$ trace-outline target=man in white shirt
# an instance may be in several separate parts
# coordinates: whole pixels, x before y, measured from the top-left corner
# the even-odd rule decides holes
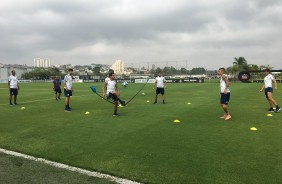
[[[105,81],[104,86],[102,92],[104,97],[105,95],[105,90],[106,92],[107,98],[112,98],[114,101],[114,112],[113,116],[119,116],[119,114],[117,112],[118,104],[118,100],[123,106],[127,105],[124,103],[126,102],[119,99],[120,94],[115,77],[114,73],[109,73],[109,80]]]
[[[12,75],[9,76],[8,80],[8,84],[10,95],[10,99],[9,97],[10,103],[10,105],[13,105],[12,102],[12,98],[14,95],[14,105],[19,105],[17,103],[17,97],[19,88],[17,76],[14,74],[16,74],[15,70],[13,70],[11,71]]]
[[[104,86],[110,79],[109,75],[112,73],[113,74],[114,74],[114,70],[113,69],[109,69],[109,71],[108,75],[105,79],[104,84],[102,88],[103,91],[104,87]]]
[[[69,105],[70,97],[72,96],[73,90],[72,84],[73,74],[73,69],[69,68],[71,69],[68,69],[68,74],[65,76],[64,81],[64,93],[66,98],[65,101],[65,112],[71,112],[71,107]]]
[[[155,102],[153,103],[156,104],[157,102],[158,94],[162,94],[163,104],[165,104],[165,100],[164,89],[166,87],[165,84],[165,78],[163,77],[161,72],[159,72],[157,77],[156,77],[153,89],[155,89],[155,87],[157,87],[156,90]]]
[[[224,116],[220,117],[221,118],[225,120],[230,120],[231,118],[231,116],[228,110],[228,106],[230,99],[230,91],[229,87],[230,83],[229,83],[227,75],[225,75],[225,70],[224,68],[220,68],[218,71],[218,75],[219,74],[221,78],[220,79],[220,96],[221,94],[220,102],[221,106],[224,111]]]
[[[269,112],[274,112],[274,108],[272,107],[276,106],[276,112],[282,111],[281,110],[281,108],[274,99],[272,94],[273,92],[272,82],[274,82],[275,88],[276,90],[277,88],[277,83],[273,75],[270,74],[270,70],[269,69],[265,69],[264,72],[265,76],[264,81],[264,83],[260,91],[261,93],[264,88],[265,90],[265,94],[267,99],[270,106]]]

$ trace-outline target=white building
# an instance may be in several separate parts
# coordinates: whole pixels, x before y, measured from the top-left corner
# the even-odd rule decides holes
[[[16,76],[19,78],[17,79],[21,79],[21,77],[23,73],[32,71],[32,68],[27,66],[21,65],[9,65],[11,64],[6,65],[0,64],[1,68],[0,66],[0,83],[7,82],[8,78],[11,74],[11,71],[14,70],[15,70],[16,74]]]
[[[51,62],[50,58],[43,59],[41,58],[35,58],[34,61],[34,67],[41,67],[46,68],[51,67]]]
[[[111,66],[111,70],[112,68],[116,74],[124,74],[125,70],[124,72],[124,62],[120,60],[116,60],[115,63]]]

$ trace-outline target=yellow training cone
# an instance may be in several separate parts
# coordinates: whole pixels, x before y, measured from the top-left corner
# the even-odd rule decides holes
[[[180,123],[180,120],[174,120],[174,123]]]
[[[90,112],[85,112],[85,114],[90,114]]]
[[[270,116],[274,116],[271,114],[267,114],[267,116],[272,117]]]
[[[255,127],[251,127],[250,130],[255,131],[259,130]]]
[[[190,105],[191,103],[190,102],[186,103]]]
[[[21,107],[22,110],[26,109],[24,108],[26,107]]]
[[[150,102],[148,99],[147,102]]]
[[[119,107],[123,107],[120,103],[119,106]]]

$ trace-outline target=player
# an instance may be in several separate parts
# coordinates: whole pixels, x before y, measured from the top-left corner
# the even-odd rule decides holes
[[[62,94],[61,89],[61,81],[59,77],[60,76],[56,76],[53,82],[53,89],[55,93],[56,100],[60,99],[58,100],[60,100],[61,92]]]
[[[122,84],[123,87],[126,88],[127,88],[128,84],[128,82],[124,81]]]
[[[220,92],[221,98],[220,100],[221,106],[224,111],[224,116],[222,117],[221,118],[227,121],[231,119],[231,116],[228,110],[228,106],[230,99],[230,87],[229,89],[230,84],[228,80],[228,78],[226,74],[225,73],[225,68],[221,68],[218,70],[218,74],[219,74],[221,78],[220,79]]]
[[[157,77],[156,77],[153,89],[155,89],[156,85],[157,86],[156,90],[156,94],[154,104],[158,103],[157,102],[158,94],[162,94],[163,104],[165,104],[165,101],[164,88],[166,88],[165,83],[165,78],[163,77],[161,72],[159,72]]]
[[[109,73],[107,77],[105,79],[104,86],[110,79],[109,74],[110,76],[110,73],[114,74],[114,70],[110,69],[109,68]],[[102,91],[104,88],[104,87],[103,85]]]
[[[125,105],[125,101],[120,100],[119,97],[120,93],[118,89],[117,83],[115,79],[115,75],[113,73],[109,73],[109,80],[107,80],[104,84],[104,85],[102,92],[104,97],[105,95],[105,90],[106,92],[107,98],[112,98],[114,101],[114,111],[113,116],[119,116],[119,114],[117,112],[118,104],[118,100],[124,107]]]
[[[68,69],[68,74],[65,76],[64,81],[64,93],[66,98],[65,101],[65,112],[71,112],[71,107],[69,105],[70,97],[71,97],[74,90],[73,89],[72,85],[73,73],[73,69],[69,68],[71,69]]]
[[[14,105],[18,105],[17,100],[18,90],[20,89],[18,83],[18,81],[15,70],[13,70],[12,69],[11,74],[8,79],[8,84],[10,96],[9,101],[10,101],[10,105],[13,105],[12,100],[13,95],[14,97]]]
[[[273,98],[272,94],[273,92],[272,82],[274,82],[275,88],[276,90],[277,88],[277,83],[273,75],[270,74],[270,70],[269,69],[265,69],[264,72],[265,76],[264,81],[264,83],[260,91],[261,93],[264,88],[265,90],[265,94],[267,99],[270,106],[269,112],[274,112],[274,106],[276,106],[276,110],[275,112],[277,112],[281,111],[281,108]]]

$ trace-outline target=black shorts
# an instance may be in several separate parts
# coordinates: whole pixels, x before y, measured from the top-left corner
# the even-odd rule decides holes
[[[269,87],[267,88],[265,88],[265,95],[268,100],[268,94],[266,93],[270,92],[273,93],[273,88]]]
[[[227,94],[221,93],[220,103],[223,104],[228,105],[228,104],[230,100],[230,93],[225,93]]]
[[[118,101],[118,97],[110,92],[109,91],[108,96],[109,100],[111,97],[114,101]]]
[[[62,93],[61,88],[56,88],[54,89],[55,93]]]
[[[72,90],[68,90],[64,89],[64,90],[65,97],[69,97],[72,96]]]
[[[10,88],[10,95],[18,96],[16,95],[18,95],[18,89],[16,88]]]
[[[158,88],[157,86],[156,90],[156,94],[160,94],[160,92],[163,96],[164,94],[164,88]]]

